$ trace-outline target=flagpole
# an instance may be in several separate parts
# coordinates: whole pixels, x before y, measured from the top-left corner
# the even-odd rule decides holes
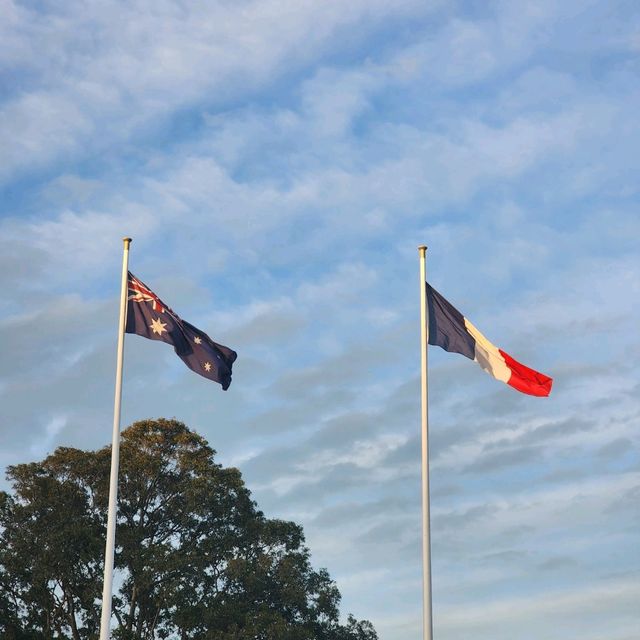
[[[426,295],[426,246],[418,247],[420,260],[421,342],[421,415],[422,453],[422,546],[423,568],[423,640],[432,640],[433,629],[432,616],[430,519],[429,470],[428,423],[428,329]]]
[[[109,640],[112,600],[112,590],[117,502],[119,456],[122,379],[127,300],[127,290],[129,247],[133,239],[126,237],[122,239],[124,244],[122,271],[120,305],[115,391],[110,478],[109,499],[105,553],[100,640]]]

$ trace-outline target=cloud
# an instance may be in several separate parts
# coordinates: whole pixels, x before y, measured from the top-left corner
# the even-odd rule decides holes
[[[494,451],[485,455],[480,459],[469,465],[465,470],[469,472],[481,472],[499,469],[510,466],[517,465],[535,460],[540,460],[542,451],[542,447],[528,446],[530,447],[506,448],[500,451]]]
[[[3,290],[0,312],[2,423],[0,427],[0,462],[6,465],[42,456],[59,444],[96,449],[110,439],[121,236],[134,236],[130,267],[184,317],[239,352],[231,388],[224,394],[186,369],[169,348],[132,336],[127,338],[123,422],[159,415],[176,416],[208,438],[223,465],[237,464],[256,500],[269,516],[290,518],[303,524],[315,566],[327,566],[344,595],[344,609],[372,619],[384,639],[414,638],[420,634],[420,456],[417,244],[429,244],[428,278],[493,341],[525,363],[555,376],[554,393],[546,400],[528,398],[493,380],[467,359],[430,348],[430,435],[436,633],[444,638],[534,636],[632,638],[633,592],[638,460],[637,219],[638,185],[633,169],[639,140],[633,59],[634,25],[629,6],[496,3],[461,7],[446,3],[266,1],[188,7],[173,3],[54,7],[5,3],[0,52],[9,79],[0,109],[0,130],[5,136],[0,254]]]
[[[11,152],[4,165],[2,174],[5,179],[15,171],[50,162],[64,153],[74,156],[86,152],[84,142],[90,139],[93,151],[105,151],[122,142],[141,128],[149,128],[171,112],[215,95],[217,104],[245,93],[244,86],[258,87],[275,76],[296,69],[340,43],[340,35],[357,23],[361,30],[373,29],[390,14],[421,15],[426,9],[416,2],[403,2],[391,8],[385,1],[351,3],[347,11],[340,2],[327,2],[321,7],[307,1],[283,9],[280,0],[265,2],[244,2],[234,8],[227,3],[186,9],[170,1],[150,12],[144,2],[129,3],[125,8],[107,3],[89,14],[75,10],[74,5],[43,12],[9,3],[7,31],[11,34],[2,51],[14,71],[25,70],[33,85],[5,105],[1,113],[2,132]],[[23,59],[15,54],[21,50],[26,54]]]
[[[493,631],[495,637],[508,638],[513,624],[520,624],[524,639],[537,637],[540,616],[560,622],[571,616],[571,633],[579,633],[581,637],[594,639],[604,632],[611,638],[625,637],[618,634],[631,632],[633,603],[637,601],[639,593],[635,581],[621,579],[597,584],[591,583],[579,588],[568,591],[557,591],[534,598],[506,598],[495,602],[472,606],[448,608],[442,612],[439,622],[445,632],[453,633],[452,637],[460,637],[471,629],[483,635],[484,630],[493,625],[493,621],[500,620],[503,626],[503,631]],[[597,618],[602,612],[615,610],[620,616],[614,630],[605,631],[609,627]],[[567,627],[566,623],[555,631],[548,631],[550,639],[566,637]],[[579,613],[582,619],[580,623],[574,615]]]

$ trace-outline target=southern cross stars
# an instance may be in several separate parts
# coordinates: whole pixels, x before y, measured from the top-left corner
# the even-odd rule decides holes
[[[163,332],[166,332],[166,324],[161,322],[159,318],[155,318],[150,326],[153,332],[161,336]]]
[[[194,343],[197,344],[201,344],[202,340],[199,336],[195,336],[197,337],[194,337]]]
[[[204,368],[207,372],[211,370],[211,364],[209,362],[205,362],[204,364]]]

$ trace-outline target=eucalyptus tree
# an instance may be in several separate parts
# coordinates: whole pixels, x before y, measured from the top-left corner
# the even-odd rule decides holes
[[[340,593],[325,569],[313,570],[301,527],[293,522],[267,518],[258,508],[237,469],[223,467],[215,462],[215,452],[204,439],[176,420],[157,419],[137,422],[122,433],[115,567],[118,589],[113,599],[114,637],[123,640],[163,638],[221,640],[373,640],[378,638],[372,624],[349,616],[345,625],[339,622]],[[6,473],[14,491],[0,493],[0,634],[8,639],[72,638],[82,640],[98,637],[110,451],[107,447],[94,452],[61,447],[41,462],[11,466]]]

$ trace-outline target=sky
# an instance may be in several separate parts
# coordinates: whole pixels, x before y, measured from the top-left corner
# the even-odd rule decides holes
[[[418,245],[427,244],[427,279],[492,341],[524,363],[555,378],[550,398],[527,397],[492,379],[468,359],[431,347],[429,361],[434,637],[440,640],[632,640],[638,637],[640,588],[639,293],[640,8],[629,1],[270,0],[57,2],[1,0],[0,5],[0,467],[41,459],[59,446],[95,449],[111,442],[122,237],[132,236],[130,268],[182,317],[239,353],[229,391],[187,370],[168,345],[133,336],[126,337],[122,426],[143,418],[176,417],[209,440],[221,464],[237,466],[266,516],[291,519],[303,525],[314,567],[326,567],[343,594],[342,613],[371,620],[383,640],[418,640],[421,636],[420,354]]]

